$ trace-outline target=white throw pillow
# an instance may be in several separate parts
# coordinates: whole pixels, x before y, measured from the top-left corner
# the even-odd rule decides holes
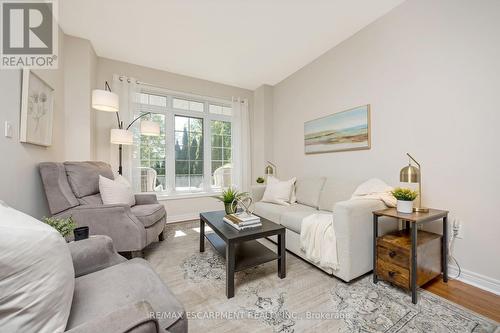
[[[71,307],[74,290],[75,276],[71,255],[68,247],[63,237],[53,228],[27,215],[7,206],[0,200],[0,327],[2,332],[63,332],[66,327]]]
[[[103,203],[104,205],[113,204],[123,204],[129,206],[135,205],[135,197],[132,190],[130,183],[123,177],[119,175],[113,180],[107,178],[100,175],[99,178],[99,189]]]
[[[267,179],[267,185],[261,201],[273,203],[283,205],[289,205],[291,200],[292,193],[296,179],[295,177],[289,180],[285,181],[281,181],[276,178],[269,176]]]

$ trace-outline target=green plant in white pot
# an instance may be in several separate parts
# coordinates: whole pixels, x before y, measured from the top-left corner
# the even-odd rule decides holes
[[[418,196],[418,192],[407,188],[397,188],[392,191],[392,195],[397,199],[397,211],[401,213],[408,213],[408,214],[413,212],[413,202],[416,198]]]

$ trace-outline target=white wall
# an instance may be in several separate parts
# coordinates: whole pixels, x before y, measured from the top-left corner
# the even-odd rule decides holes
[[[19,125],[21,105],[21,91],[22,77],[21,70],[0,70],[0,125],[1,129],[0,138],[0,199],[11,206],[37,218],[49,215],[48,209],[38,170],[38,163],[46,161],[59,161],[64,159],[65,146],[64,105],[64,83],[63,72],[64,60],[62,31],[59,29],[59,70],[38,70],[34,72],[38,75],[55,89],[54,115],[52,146],[47,148],[19,142]],[[3,132],[5,120],[11,122],[13,129],[13,138],[6,138]]]
[[[250,111],[252,113],[253,92],[249,90],[163,71],[127,63],[104,58],[98,58],[97,71],[97,85],[101,88],[106,80],[111,84],[113,75],[117,74],[135,78],[140,81],[166,88],[170,90],[206,96],[230,99],[234,96],[249,99]],[[118,162],[118,147],[109,143],[110,128],[116,128],[116,115],[109,113],[95,111],[96,160],[108,161],[116,170]],[[180,219],[191,219],[203,211],[223,209],[223,205],[214,198],[206,198],[168,200],[162,201],[166,206],[169,221],[176,221]]]
[[[269,85],[263,85],[254,91],[254,102],[252,122],[252,184],[256,184],[256,177],[264,177],[264,169],[268,160],[272,162],[273,158],[272,130],[273,124],[273,87]]]
[[[456,256],[466,272],[498,283],[500,279],[500,266],[497,261],[500,254],[500,224],[498,220],[500,177],[500,164],[498,130],[500,119],[499,97],[500,93],[500,2],[495,0],[470,1],[464,0],[409,0],[274,87],[274,158],[282,177],[312,175],[323,175],[341,178],[347,183],[355,184],[370,177],[378,177],[394,185],[399,185],[399,171],[407,162],[404,152],[410,152],[422,163],[424,201],[427,206],[450,210],[451,217],[461,220],[464,230],[464,238],[456,242]],[[304,155],[303,122],[364,104],[372,104],[372,150]]]
[[[65,159],[70,161],[91,160],[95,154],[95,135],[94,131],[95,113],[91,106],[91,91],[95,87],[96,83],[97,57],[91,44],[88,40],[67,35],[63,35],[65,48],[64,82],[65,90],[64,102],[66,115],[65,120],[65,128],[69,129],[66,133]]]

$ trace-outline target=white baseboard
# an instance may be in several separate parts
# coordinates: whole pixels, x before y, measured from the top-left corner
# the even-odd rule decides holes
[[[167,215],[167,223],[172,223],[186,221],[195,220],[199,219],[199,214],[197,213],[189,213],[187,214],[183,214],[172,216]]]
[[[456,279],[465,283],[479,288],[493,293],[500,296],[500,281],[468,270],[461,269],[461,275]],[[458,267],[449,265],[448,268],[448,275],[451,277],[458,275]]]

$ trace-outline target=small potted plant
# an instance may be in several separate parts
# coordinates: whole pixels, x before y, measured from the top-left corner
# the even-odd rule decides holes
[[[265,182],[264,178],[260,177],[259,176],[256,180],[257,183],[259,184],[263,184]]]
[[[396,188],[391,192],[393,196],[397,199],[397,211],[401,213],[407,213],[409,214],[413,212],[413,200],[418,196],[418,192],[415,191],[407,188]]]
[[[67,241],[68,237],[72,234],[74,229],[76,228],[76,224],[72,218],[72,217],[65,218],[45,217],[41,221],[56,229]]]
[[[235,199],[238,199],[247,194],[245,193],[239,192],[235,189],[231,187],[229,187],[223,191],[221,195],[216,197],[218,199],[224,203],[225,209],[226,214],[232,214],[236,212],[237,206]]]

